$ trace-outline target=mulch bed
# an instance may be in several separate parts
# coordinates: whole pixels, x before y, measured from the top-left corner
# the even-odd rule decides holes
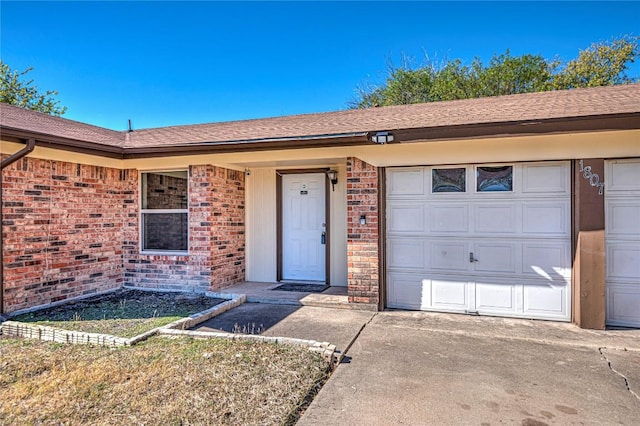
[[[10,318],[15,321],[45,325],[71,330],[93,333],[107,334],[124,337],[132,337],[156,327],[165,325],[171,322],[208,309],[222,303],[223,299],[210,298],[202,294],[146,291],[127,289],[120,289],[114,292],[95,296],[90,298],[78,300]]]

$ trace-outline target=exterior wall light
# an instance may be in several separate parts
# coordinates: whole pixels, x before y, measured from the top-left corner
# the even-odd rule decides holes
[[[366,225],[367,221],[366,223],[366,217],[364,214],[360,216],[360,225]]]
[[[333,170],[328,170],[326,173],[326,174],[332,185],[332,190],[335,191],[335,186],[338,182],[337,171]]]
[[[386,144],[394,141],[394,135],[389,132],[378,132],[374,134],[373,134],[371,138],[372,142],[378,144]]]

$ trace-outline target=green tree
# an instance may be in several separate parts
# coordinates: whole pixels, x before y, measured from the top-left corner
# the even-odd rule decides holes
[[[568,62],[553,79],[553,85],[555,89],[564,89],[627,84],[635,82],[638,78],[632,78],[626,75],[628,65],[638,58],[639,52],[638,37],[631,37],[627,36],[607,43],[594,43],[587,49],[580,51],[577,58]]]
[[[0,102],[18,106],[24,108],[41,112],[57,116],[63,115],[66,111],[66,107],[59,105],[59,101],[53,97],[58,95],[58,91],[47,91],[43,93],[33,84],[33,80],[25,80],[23,77],[33,70],[32,66],[22,71],[12,70],[7,64],[0,60]]]
[[[540,55],[526,54],[519,56],[512,56],[508,50],[504,54],[494,55],[485,66],[479,58],[475,58],[471,64],[465,65],[460,59],[450,60],[437,64],[427,60],[426,64],[419,67],[412,67],[406,59],[401,67],[397,68],[389,65],[384,85],[359,87],[356,92],[356,98],[350,102],[350,107],[359,108],[494,96],[573,88],[632,83],[638,79],[629,77],[625,73],[629,64],[639,57],[638,38],[625,36],[608,43],[594,43],[587,49],[581,52],[577,58],[564,64],[559,59],[547,60]]]

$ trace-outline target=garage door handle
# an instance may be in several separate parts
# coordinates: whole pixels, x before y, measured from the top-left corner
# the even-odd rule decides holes
[[[474,254],[475,253],[471,252],[469,254],[469,260],[472,264],[473,263],[478,261],[478,259],[474,258]]]

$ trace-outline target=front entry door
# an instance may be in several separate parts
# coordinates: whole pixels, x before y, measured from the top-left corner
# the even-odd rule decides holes
[[[307,174],[286,174],[282,176],[282,280],[311,281],[326,282],[326,250],[327,234],[325,212],[325,193],[326,177],[324,173],[311,173]]]

